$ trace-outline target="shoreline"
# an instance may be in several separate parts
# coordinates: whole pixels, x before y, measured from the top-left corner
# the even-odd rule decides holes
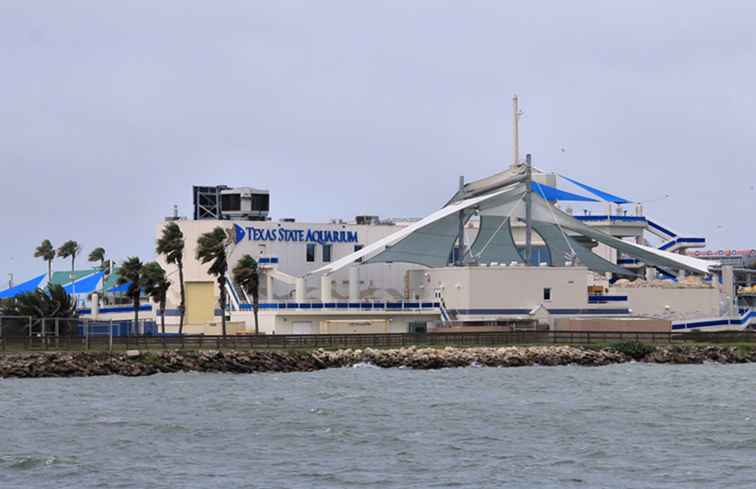
[[[357,349],[268,352],[235,350],[221,351],[184,351],[144,352],[133,350],[125,353],[83,352],[43,352],[17,353],[0,356],[0,378],[13,378],[81,377],[111,375],[132,376],[145,376],[161,373],[192,372],[221,373],[309,372],[333,368],[350,367],[359,364],[370,364],[384,368],[438,369],[477,366],[500,367],[580,365],[585,366],[599,366],[632,362],[663,364],[693,364],[710,363],[731,364],[756,362],[756,350],[714,345],[677,345],[653,346],[630,343],[613,347],[596,348],[575,346],[515,346],[496,348],[424,348],[410,347],[384,350],[370,349]]]

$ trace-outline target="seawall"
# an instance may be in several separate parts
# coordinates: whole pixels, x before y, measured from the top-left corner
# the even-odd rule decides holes
[[[305,372],[367,363],[386,368],[438,369],[476,365],[498,367],[578,365],[597,366],[636,361],[652,363],[697,364],[706,362],[727,363],[756,362],[756,350],[740,350],[734,347],[673,345],[656,347],[639,355],[631,353],[636,359],[612,348],[601,349],[569,346],[544,346],[489,348],[449,348],[437,349],[412,347],[386,350],[363,349],[298,351],[285,352],[237,351],[172,351],[153,353],[134,351],[118,354],[95,352],[48,352],[12,354],[0,356],[0,378],[73,377],[111,375],[138,376],[177,372],[216,372],[239,373],[268,372]]]

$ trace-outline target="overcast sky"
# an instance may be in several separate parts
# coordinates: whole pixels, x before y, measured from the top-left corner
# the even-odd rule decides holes
[[[525,113],[521,129],[521,150],[532,153],[537,167],[559,171],[631,199],[648,200],[647,214],[679,233],[707,236],[713,248],[755,247],[756,123],[756,2],[669,1],[597,2],[409,1],[132,1],[126,2],[1,0],[0,5],[0,274],[0,284],[14,271],[18,281],[47,269],[32,253],[45,237],[57,245],[70,238],[81,242],[85,254],[98,245],[120,260],[132,254],[151,259],[156,225],[178,203],[182,215],[191,215],[191,185],[246,185],[270,189],[272,216],[318,221],[367,213],[385,216],[421,216],[439,207],[454,192],[459,173],[473,180],[506,168],[511,160],[511,96],[518,93]]]

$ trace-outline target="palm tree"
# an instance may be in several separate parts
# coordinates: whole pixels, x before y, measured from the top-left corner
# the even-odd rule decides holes
[[[156,253],[166,256],[166,262],[177,266],[179,274],[180,298],[179,313],[180,311],[179,335],[183,334],[183,328],[185,312],[185,290],[183,270],[184,235],[176,222],[168,222],[164,228],[162,234],[156,244]]]
[[[69,240],[59,247],[57,251],[57,255],[62,258],[66,258],[71,257],[71,272],[70,279],[73,285],[72,288],[73,288],[72,295],[75,295],[75,282],[76,278],[75,273],[75,260],[81,249],[79,244],[75,241]]]
[[[161,319],[161,333],[165,336],[165,319],[166,299],[167,291],[170,287],[170,283],[166,277],[165,270],[156,262],[149,262],[142,267],[142,280],[144,291],[158,306]]]
[[[130,257],[122,264],[118,271],[118,285],[129,284],[126,295],[132,299],[134,311],[134,329],[137,330],[140,300],[143,277],[143,265],[138,257]]]
[[[220,227],[216,227],[214,230],[203,234],[198,238],[197,245],[196,258],[204,264],[212,262],[207,272],[217,277],[217,282],[219,287],[222,329],[222,333],[225,338],[226,334],[226,322],[225,318],[226,302],[226,275],[228,268],[227,264],[226,245],[229,238],[226,231]]]
[[[91,251],[88,257],[88,262],[100,262],[100,267],[103,272],[105,269],[105,257],[106,253],[104,248],[98,247]]]
[[[52,262],[56,255],[56,251],[50,241],[46,239],[35,249],[34,257],[40,258],[44,259],[47,263],[48,267],[48,282],[50,282],[52,274]]]
[[[255,334],[259,334],[258,310],[259,300],[259,274],[258,265],[255,259],[249,255],[244,255],[233,269],[232,273],[234,282],[244,289],[247,294],[252,297],[252,305],[255,323]]]
[[[64,243],[63,245],[58,248],[57,253],[58,257],[65,258],[71,257],[71,281],[75,280],[74,274],[75,272],[75,260],[80,251],[80,245],[76,241],[70,240]]]
[[[10,299],[0,300],[0,316],[29,316],[35,318],[73,318],[77,317],[77,311],[73,300],[61,285],[49,284],[46,289],[40,289],[22,294]],[[28,325],[22,329],[14,322],[10,322],[10,330],[3,334],[29,334]],[[63,329],[59,331],[60,335],[74,334],[74,322],[64,321],[60,325]]]
[[[105,290],[106,274],[107,276],[106,267],[106,258],[105,260],[106,253],[105,249],[101,247],[98,247],[91,251],[88,257],[88,262],[100,262],[100,268],[103,273],[102,285],[102,289],[100,295],[100,300],[104,300]]]

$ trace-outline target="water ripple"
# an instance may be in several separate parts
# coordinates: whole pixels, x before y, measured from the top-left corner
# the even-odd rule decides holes
[[[4,488],[216,488],[237,487],[260,488],[513,488],[538,486],[547,488],[756,487],[756,422],[751,419],[756,393],[752,388],[756,365],[667,366],[628,364],[597,368],[567,367],[525,367],[517,369],[447,369],[429,372],[364,366],[308,373],[254,375],[174,374],[145,378],[3,379],[0,416],[4,428],[0,441],[0,486]]]

